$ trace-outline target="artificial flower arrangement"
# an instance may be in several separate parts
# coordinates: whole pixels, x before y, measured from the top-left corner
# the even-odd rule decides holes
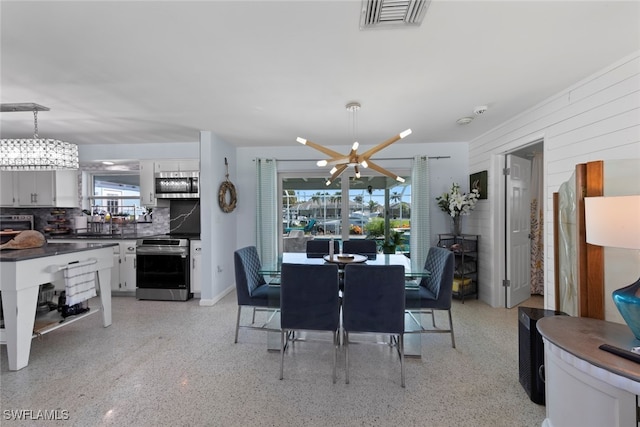
[[[438,205],[442,211],[448,213],[453,219],[461,215],[468,215],[473,210],[480,195],[478,188],[474,188],[468,193],[460,193],[460,187],[457,183],[453,183],[450,192],[446,192],[436,198]]]

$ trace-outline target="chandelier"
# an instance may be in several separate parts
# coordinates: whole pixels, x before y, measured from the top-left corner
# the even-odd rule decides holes
[[[19,103],[15,104],[1,104],[0,112],[19,112],[32,111],[34,115],[34,133],[33,138],[5,139],[0,139],[0,171],[37,170],[79,169],[78,148],[76,144],[61,141],[53,139],[43,139],[38,136],[38,126],[37,115],[38,111],[49,111],[48,107],[33,103]]]
[[[400,182],[405,182],[405,179],[383,168],[370,160],[371,156],[384,148],[405,137],[412,133],[411,129],[408,129],[375,146],[362,154],[356,153],[360,142],[353,142],[350,152],[345,155],[324,147],[306,139],[298,137],[297,142],[315,149],[331,157],[326,160],[321,160],[317,162],[318,167],[333,166],[329,172],[331,175],[325,183],[327,187],[347,169],[351,165],[354,169],[356,178],[360,178],[360,171],[359,167],[365,168],[369,168],[383,175],[387,176]],[[357,139],[357,113],[361,106],[358,102],[351,102],[346,105],[346,109],[352,114],[353,119],[352,123],[353,129],[354,139]]]

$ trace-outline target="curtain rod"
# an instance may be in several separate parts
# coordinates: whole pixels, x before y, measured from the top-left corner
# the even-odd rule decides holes
[[[301,161],[317,162],[317,159],[278,159],[274,159],[279,162],[303,162]],[[393,158],[375,158],[376,161],[383,160],[413,160],[415,157],[397,157]],[[427,156],[423,156],[430,160],[447,159],[451,158],[451,156],[432,156],[434,157]]]

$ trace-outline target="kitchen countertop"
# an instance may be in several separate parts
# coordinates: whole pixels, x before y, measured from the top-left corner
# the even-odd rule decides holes
[[[154,235],[144,234],[144,235],[136,233],[116,234],[108,234],[86,233],[82,233],[80,234],[52,235],[46,236],[48,240],[52,241],[59,240],[79,240],[79,241],[91,239],[94,240],[135,240],[141,238],[150,237]]]
[[[23,249],[5,249],[0,252],[0,262],[14,262],[51,256],[85,251],[88,250],[116,246],[118,243],[80,243],[60,243],[50,242],[39,248]]]

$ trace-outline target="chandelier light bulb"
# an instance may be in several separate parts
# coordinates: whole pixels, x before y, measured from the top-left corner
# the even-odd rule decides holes
[[[368,168],[368,162],[367,164],[366,160],[361,160],[363,161],[359,164],[364,168]]]
[[[316,162],[317,166],[322,167],[323,167],[327,165],[327,161],[325,160],[320,160]]]
[[[359,145],[360,144],[356,141],[357,142],[354,142],[352,146],[352,150],[354,150],[354,151],[358,149]]]
[[[400,138],[402,139],[411,134],[412,132],[412,130],[411,129],[407,129],[399,134]]]
[[[337,167],[334,166],[330,171],[331,176],[332,175],[337,171]]]
[[[404,183],[405,181],[405,179],[399,176],[397,176],[396,179],[398,182]]]
[[[306,145],[307,141],[306,139],[299,137],[297,137],[296,141],[302,144],[302,145]]]

